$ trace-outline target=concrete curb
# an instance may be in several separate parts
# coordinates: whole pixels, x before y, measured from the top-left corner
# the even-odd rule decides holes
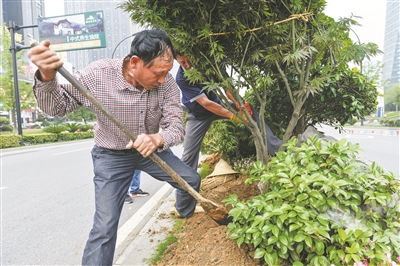
[[[129,219],[123,226],[119,228],[117,235],[116,249],[115,258],[118,258],[124,251],[127,246],[134,240],[136,236],[156,211],[161,204],[163,199],[169,195],[173,189],[168,183],[166,183]]]

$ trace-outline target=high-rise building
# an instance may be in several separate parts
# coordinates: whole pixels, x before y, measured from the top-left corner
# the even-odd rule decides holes
[[[400,0],[387,0],[386,9],[385,35],[384,42],[383,70],[383,81],[387,82],[385,88],[389,88],[394,85],[400,83]]]
[[[1,2],[0,9],[1,13],[0,17],[2,23],[8,24],[12,22],[19,26],[25,26],[36,25],[38,17],[44,16],[44,0],[0,0]],[[38,39],[38,33],[37,29],[33,28],[26,28],[18,31],[19,34],[22,34],[24,40],[28,40],[31,38]]]
[[[130,20],[128,13],[125,12],[117,6],[124,1],[120,0],[111,1],[107,0],[98,0],[94,1],[88,0],[70,0],[65,2],[65,14],[71,14],[101,10],[104,14],[104,20],[106,40],[106,48],[70,51],[67,56],[69,62],[77,69],[81,69],[91,62],[103,58],[111,58],[115,48],[123,39],[141,30],[139,26]],[[129,38],[122,43],[115,51],[114,58],[118,58],[123,57],[129,53],[130,41],[133,39]]]

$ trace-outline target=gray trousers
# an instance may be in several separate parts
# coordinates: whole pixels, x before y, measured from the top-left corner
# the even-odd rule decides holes
[[[182,161],[192,168],[197,170],[201,145],[205,135],[211,124],[215,120],[220,119],[224,119],[221,117],[216,115],[212,115],[204,119],[199,119],[195,117],[192,113],[187,113],[187,121],[185,131],[185,136],[183,145],[184,149],[182,157]]]
[[[111,150],[95,146],[92,150],[92,157],[94,169],[95,201],[95,211],[93,224],[84,252],[82,260],[82,265],[112,265],[114,254],[118,228],[118,224],[126,193],[132,178],[132,172],[135,170],[141,170],[146,172],[153,177],[159,180],[167,182],[177,189],[176,194],[176,208],[182,217],[189,217],[193,215],[196,204],[195,199],[182,189],[156,164],[151,159],[142,157],[136,150]],[[196,171],[186,165],[168,149],[167,150],[156,154],[169,165],[196,190],[199,191],[200,185],[200,178]]]
[[[182,157],[182,161],[194,169],[197,169],[199,159],[199,155],[202,141],[203,141],[204,137],[212,122],[218,119],[226,119],[216,115],[212,115],[207,118],[203,119],[199,119],[195,117],[192,113],[187,113],[187,120],[185,132],[184,145],[183,143],[184,149]],[[271,129],[266,124],[266,141],[268,149],[269,154],[274,156],[283,142],[280,139],[274,135]]]

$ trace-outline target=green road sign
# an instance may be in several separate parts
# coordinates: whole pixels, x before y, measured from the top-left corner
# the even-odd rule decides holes
[[[38,19],[39,37],[39,41],[47,40],[51,40],[51,48],[56,51],[65,51],[85,49],[102,48],[106,47],[106,44],[104,28],[104,18],[103,11],[93,11],[81,13],[60,16],[40,18]]]

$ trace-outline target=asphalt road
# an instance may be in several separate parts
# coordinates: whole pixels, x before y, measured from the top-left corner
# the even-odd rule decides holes
[[[358,143],[360,146],[360,158],[369,162],[375,162],[385,169],[392,172],[400,178],[400,155],[399,157],[400,149],[400,137],[395,135],[395,130],[383,129],[368,129],[368,127],[360,128],[359,129],[347,128],[344,132],[340,133],[332,127],[324,126],[318,130],[324,131],[328,135],[338,139],[344,138],[354,143]]]
[[[0,265],[65,265],[80,264],[83,250],[92,222],[94,211],[94,188],[92,180],[93,175],[90,151],[93,145],[93,140],[37,147],[21,148],[14,150],[1,151],[1,182],[0,186],[1,200],[1,242]],[[120,228],[148,198],[137,198],[133,204],[125,204],[122,213],[120,223]],[[154,179],[143,173],[141,180],[141,188],[153,195],[160,188],[163,183]]]

